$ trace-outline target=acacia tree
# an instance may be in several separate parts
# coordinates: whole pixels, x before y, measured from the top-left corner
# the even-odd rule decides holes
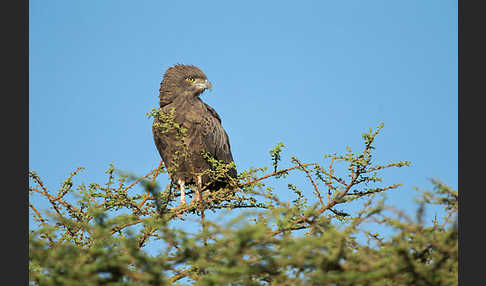
[[[355,154],[348,146],[344,154],[325,154],[325,164],[314,162],[304,162],[294,156],[290,157],[291,166],[281,169],[282,142],[270,151],[271,168],[254,168],[243,171],[226,189],[204,191],[202,202],[176,207],[178,190],[169,184],[162,189],[157,183],[157,178],[168,173],[163,164],[140,177],[118,173],[112,165],[107,171],[107,182],[103,185],[96,183],[74,185],[73,179],[83,168],[78,168],[67,177],[58,191],[49,190],[35,171],[29,171],[31,196],[39,196],[50,203],[50,211],[38,210],[31,199],[31,215],[39,225],[30,232],[29,265],[31,285],[457,285],[458,252],[457,207],[457,191],[437,180],[431,180],[434,187],[432,191],[418,190],[422,193],[415,218],[387,204],[378,195],[398,188],[400,184],[382,185],[381,173],[385,169],[411,165],[407,160],[378,165],[373,159],[375,138],[383,128],[381,123],[376,130],[362,134],[364,148]],[[424,220],[424,210],[430,205],[442,205],[447,215],[429,222]],[[208,171],[213,178],[225,176],[227,170],[232,167],[207,157],[214,167]],[[193,219],[201,226],[195,233],[179,227],[173,222]],[[233,215],[229,222],[206,218],[204,212],[226,212]],[[292,173],[300,173],[308,183],[304,187],[289,183],[288,176]],[[160,114],[154,109],[150,116],[165,116],[166,124],[162,127],[177,129],[169,114]],[[372,223],[388,227],[394,231],[388,236],[373,230]],[[155,256],[147,252],[148,243],[158,245],[162,250]],[[270,177],[287,185],[287,189],[277,189],[271,185]],[[290,192],[295,198],[291,201],[283,201],[278,196],[283,192]],[[335,167],[338,162],[346,164],[346,170],[342,175]],[[351,204],[356,205],[351,212],[343,210]],[[143,187],[144,192],[136,192],[136,186]]]

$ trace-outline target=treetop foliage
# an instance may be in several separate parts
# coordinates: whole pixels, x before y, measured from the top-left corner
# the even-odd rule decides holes
[[[380,172],[385,169],[409,166],[411,162],[403,161],[382,164],[374,163],[375,140],[384,125],[380,124],[376,130],[371,129],[362,135],[363,147],[359,152],[353,152],[348,146],[344,154],[333,153],[324,156],[326,163],[305,162],[294,156],[290,156],[291,167],[281,168],[281,158],[285,145],[279,142],[270,152],[271,171],[266,167],[249,169],[240,172],[227,188],[216,190],[204,190],[202,202],[176,207],[178,190],[169,184],[161,188],[155,179],[168,172],[162,164],[141,177],[119,173],[112,164],[106,172],[106,183],[74,184],[73,179],[83,168],[78,168],[68,176],[57,191],[49,190],[35,171],[29,171],[31,200],[30,204],[31,214],[38,225],[30,231],[29,265],[31,285],[457,285],[458,250],[457,237],[457,191],[438,180],[430,180],[434,187],[432,191],[420,190],[417,212],[412,216],[385,203],[378,194],[397,189],[401,184],[397,183],[384,185]],[[424,219],[425,208],[432,205],[442,206],[446,215],[429,222]],[[230,166],[208,157],[214,168],[208,171],[212,177],[224,176]],[[233,213],[229,222],[208,219],[204,215],[204,211]],[[308,184],[306,190],[287,180],[290,173],[301,174]],[[173,223],[194,219],[200,226],[199,230],[191,232]],[[388,236],[373,231],[372,224],[378,224],[393,230]],[[270,177],[287,184],[287,190],[272,188]],[[39,198],[49,202],[49,210],[39,210],[34,204]],[[161,250],[156,256],[147,252],[149,243],[159,245]],[[283,201],[278,195],[289,191],[295,199],[291,201]],[[340,174],[335,167],[337,163],[346,165],[346,174]],[[356,203],[360,207],[350,212],[342,209],[351,203]],[[134,191],[136,186],[144,188],[142,193]]]

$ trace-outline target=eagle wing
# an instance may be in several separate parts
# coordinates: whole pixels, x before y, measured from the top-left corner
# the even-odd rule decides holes
[[[206,151],[210,153],[215,159],[223,161],[225,163],[229,163],[233,162],[232,154],[228,136],[221,124],[221,118],[214,109],[205,103],[204,104],[208,111],[205,115],[202,122],[202,142],[204,147]],[[232,169],[229,173],[229,175],[235,177],[236,175],[236,170]]]

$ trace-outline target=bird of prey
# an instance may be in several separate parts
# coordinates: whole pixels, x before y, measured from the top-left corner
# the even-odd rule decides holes
[[[222,180],[212,183],[206,171],[213,167],[203,155],[202,151],[214,158],[226,164],[233,162],[228,136],[222,126],[220,117],[214,109],[201,100],[200,95],[207,89],[211,90],[212,85],[207,79],[205,75],[197,66],[177,64],[167,69],[159,88],[160,111],[167,115],[173,112],[173,121],[181,128],[177,130],[167,130],[163,128],[165,121],[156,115],[152,128],[154,140],[156,146],[169,174],[171,181],[180,188],[180,206],[185,204],[185,186],[196,185],[193,201],[197,202],[201,200],[201,186],[208,184],[210,189],[224,186],[229,182]],[[231,177],[236,178],[236,169],[232,168],[226,173]],[[181,129],[185,130],[181,138]]]

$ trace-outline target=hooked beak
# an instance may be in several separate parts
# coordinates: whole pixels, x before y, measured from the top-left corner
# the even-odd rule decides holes
[[[211,91],[212,91],[212,86],[211,82],[206,79],[204,80],[200,79],[202,80],[195,80],[197,81],[193,84],[197,87],[203,90],[208,89]]]

